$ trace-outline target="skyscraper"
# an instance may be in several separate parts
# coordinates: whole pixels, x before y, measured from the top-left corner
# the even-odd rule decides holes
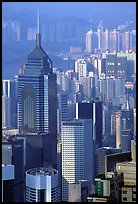
[[[79,180],[83,180],[85,179],[91,181],[89,182],[93,182],[93,158],[94,152],[93,148],[92,129],[92,123],[91,119],[89,120],[82,120],[78,119],[80,120],[64,121],[62,123],[61,129],[62,149],[62,200],[64,201],[68,201],[68,191],[69,183],[75,183],[79,181]]]
[[[39,167],[38,168],[30,169],[27,171],[26,172],[26,202],[57,202],[61,200],[59,200],[58,183],[58,171],[54,169],[50,169]]]
[[[18,139],[15,137],[4,137],[3,135],[2,142],[2,164],[14,165],[14,198],[14,202],[23,202],[24,200],[24,168],[23,164],[24,156],[23,145],[23,141],[22,139]]]
[[[96,147],[98,147],[98,148],[102,146],[102,101],[98,100],[100,99],[96,99],[92,102],[88,103],[76,103],[76,119],[92,119],[92,124],[93,138],[96,143]]]
[[[2,202],[14,202],[14,165],[4,165],[3,163],[2,168]]]
[[[30,132],[34,133],[39,132],[51,132],[54,138],[53,143],[53,148],[55,151],[55,166],[56,164],[56,150],[57,144],[56,146],[57,136],[57,91],[56,78],[56,74],[53,73],[52,68],[52,62],[41,46],[41,36],[39,32],[39,15],[38,18],[38,32],[36,35],[36,46],[33,50],[27,57],[19,74],[18,79],[19,86],[18,87],[18,98],[19,102],[18,107],[18,124],[20,133],[25,134],[23,133]]]
[[[91,53],[92,51],[92,30],[91,30],[87,32],[86,35],[86,52]]]
[[[116,148],[121,148],[121,112],[117,112],[116,115]]]
[[[78,73],[78,78],[80,79],[82,77],[86,77],[87,71],[87,64],[85,60],[86,59],[81,58],[83,59],[77,59],[75,62],[75,72]]]

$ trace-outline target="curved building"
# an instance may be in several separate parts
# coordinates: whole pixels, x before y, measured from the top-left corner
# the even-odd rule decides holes
[[[37,167],[39,168],[34,168],[26,171],[26,202],[56,202],[60,201],[59,199],[59,195],[58,178],[58,171],[54,169],[50,169],[42,167]]]

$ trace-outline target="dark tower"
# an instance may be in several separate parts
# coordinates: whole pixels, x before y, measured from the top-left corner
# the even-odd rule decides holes
[[[38,32],[36,35],[36,45],[32,52],[28,55],[18,76],[18,102],[19,100],[18,109],[18,123],[20,134],[31,133],[43,133],[48,132],[52,133],[53,161],[53,168],[56,168],[56,158],[57,126],[57,91],[56,74],[53,73],[52,68],[52,62],[41,46],[41,36],[39,32],[39,12],[38,14]]]

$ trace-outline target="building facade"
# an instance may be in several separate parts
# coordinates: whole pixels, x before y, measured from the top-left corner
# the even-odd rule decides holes
[[[92,123],[91,119],[87,120],[83,120],[77,119],[79,120],[67,121],[63,121],[62,124],[61,129],[62,149],[62,201],[68,201],[68,187],[70,183],[75,183],[79,181],[77,180],[88,180],[92,183],[94,178],[93,177],[93,170],[94,166],[93,165],[93,157],[94,151],[93,147],[92,130]]]
[[[58,171],[54,169],[50,169],[39,167],[37,168],[31,169],[27,171],[26,172],[26,202],[56,202],[60,201],[58,189]]]

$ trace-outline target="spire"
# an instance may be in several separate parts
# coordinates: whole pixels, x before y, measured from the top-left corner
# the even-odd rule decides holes
[[[37,7],[37,28],[36,41],[36,45],[37,47],[41,47],[41,41],[40,28],[40,22],[39,11],[39,7]]]
[[[39,7],[37,7],[37,33],[40,33],[40,22],[39,11]]]

